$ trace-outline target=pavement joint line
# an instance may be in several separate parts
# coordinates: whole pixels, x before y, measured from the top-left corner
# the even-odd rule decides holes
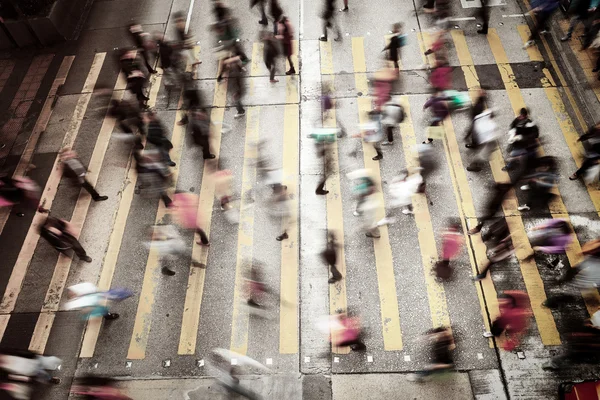
[[[46,214],[36,211],[12,271],[0,304],[0,311],[6,313],[14,311],[30,262],[40,237],[38,229],[47,218]],[[72,146],[78,134],[88,104],[91,99],[91,93],[79,97],[71,118],[67,131],[61,145],[61,148]],[[57,155],[50,175],[43,190],[43,194],[40,204],[46,208],[50,208],[59,186],[61,175],[59,155]],[[84,87],[92,85],[97,81],[106,53],[96,53],[85,83]],[[0,319],[0,341],[3,336],[11,314],[7,314]]]
[[[25,175],[33,157],[38,140],[43,131],[46,129],[53,111],[54,98],[55,98],[59,89],[65,82],[75,57],[76,56],[68,56],[63,58],[60,66],[40,112],[26,146],[22,153],[17,166],[12,176],[15,177]],[[10,215],[12,207],[3,207],[0,211],[0,234],[1,234]]]

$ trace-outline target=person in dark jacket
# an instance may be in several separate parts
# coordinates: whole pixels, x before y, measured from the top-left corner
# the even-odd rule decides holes
[[[155,113],[151,111],[145,114],[147,125],[147,141],[155,146],[161,153],[167,165],[174,167],[177,164],[171,160],[169,152],[173,147],[172,143],[167,138],[165,135],[165,130],[160,121]]]
[[[152,42],[152,39],[149,33],[143,31],[143,29],[141,25],[137,23],[131,23],[128,28],[128,31],[136,47],[141,54],[144,60],[147,69],[149,73],[154,74],[157,72],[152,66],[149,61],[150,55],[148,50],[151,46]]]
[[[78,185],[79,185],[89,193],[94,201],[103,201],[109,198],[106,196],[101,196],[90,183],[86,179],[87,170],[83,165],[79,159],[76,152],[67,147],[59,152],[60,159],[63,170],[63,174],[69,177]]]
[[[478,143],[474,140],[473,129],[474,123],[476,116],[484,112],[487,107],[487,96],[486,91],[480,88],[478,94],[477,98],[473,104],[470,111],[471,120],[472,122],[465,136],[465,140],[471,139],[471,142],[464,145],[468,148],[476,148]]]
[[[341,29],[335,18],[335,0],[325,0],[324,8],[322,13],[323,25],[323,33],[318,40],[327,41],[327,29],[329,28],[335,30],[337,36],[334,40],[339,42],[342,38]]]
[[[595,10],[598,4],[598,0],[572,0],[569,5],[568,13],[571,14],[571,18],[568,30],[565,36],[564,36],[559,40],[563,41],[567,41],[571,39],[573,31],[579,23],[584,23],[587,19]],[[588,27],[586,25],[586,32]]]
[[[323,259],[329,267],[331,271],[331,278],[329,278],[328,283],[332,284],[342,279],[343,277],[337,268],[337,249],[338,247],[336,243],[335,236],[333,232],[328,233],[327,243],[326,247],[321,254]]]
[[[265,64],[270,73],[270,83],[275,83],[279,81],[275,79],[276,65],[276,60],[279,53],[278,46],[275,38],[273,34],[267,30],[262,33],[263,51],[263,55]]]
[[[395,70],[399,70],[400,49],[405,45],[406,41],[406,35],[401,32],[403,27],[402,23],[395,23],[392,29],[393,35],[390,39],[389,44],[383,49],[388,51],[388,60],[393,62]]]
[[[195,110],[202,107],[202,97],[200,91],[196,85],[191,73],[185,73],[183,76],[183,90],[182,94],[183,98],[182,110],[186,110],[187,111],[183,118],[179,122],[178,120],[178,125],[184,125],[188,123],[188,115],[191,110]]]
[[[75,230],[72,224],[64,220],[50,216],[49,216],[40,228],[40,236],[47,240],[49,244],[61,253],[65,254],[72,249],[79,259],[88,263],[92,261],[75,236]]]
[[[190,126],[191,131],[195,144],[202,147],[203,155],[203,159],[214,159],[216,156],[210,152],[210,142],[209,138],[210,134],[210,120],[207,114],[200,110],[192,110],[191,113],[192,118]]]
[[[570,180],[575,180],[584,175],[589,169],[597,164],[600,159],[600,122],[592,127],[583,135],[578,138],[577,141],[582,142],[587,142],[588,144],[585,158],[580,168],[571,175],[569,177]]]
[[[251,0],[250,4],[250,8],[252,8],[257,5],[258,5],[261,16],[261,19],[257,22],[260,24],[266,26],[268,25],[268,21],[267,16],[265,10],[265,4],[266,0]]]
[[[280,20],[284,13],[278,1],[279,0],[270,0],[270,12],[271,16],[273,19],[273,32],[276,36],[278,28],[278,24]]]
[[[292,43],[294,35],[291,23],[286,16],[282,16],[279,21],[276,38],[281,41],[283,53],[283,55],[287,58],[290,68],[286,73],[286,75],[292,75],[296,73],[292,58],[293,52],[293,43]]]
[[[113,99],[109,105],[108,114],[117,120],[116,121],[120,129],[125,133],[132,134],[134,133],[132,127],[136,127],[139,133],[143,135],[145,134],[145,129],[141,115],[141,111],[138,105],[134,101],[128,100],[119,100]]]
[[[533,4],[534,8],[532,10],[535,14],[537,22],[534,28],[531,32],[530,36],[527,42],[525,43],[524,48],[526,48],[535,45],[535,40],[540,33],[546,33],[548,30],[548,22],[554,13],[558,8],[560,4],[558,0],[540,0],[537,5]]]
[[[503,169],[505,171],[511,170],[514,166],[516,160],[521,159],[521,171],[519,178],[536,167],[537,154],[539,131],[538,127],[529,116],[529,110],[523,106],[520,110],[519,115],[514,119],[510,125],[508,142],[510,146],[510,159]]]

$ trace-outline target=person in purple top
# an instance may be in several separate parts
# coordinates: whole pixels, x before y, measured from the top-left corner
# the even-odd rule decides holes
[[[555,218],[533,227],[529,235],[530,244],[534,251],[527,259],[530,259],[534,257],[535,252],[540,252],[545,254],[556,255],[566,253],[568,245],[572,242],[573,238],[572,230],[569,223],[565,219]],[[550,267],[556,267],[560,261],[557,255],[550,262]]]

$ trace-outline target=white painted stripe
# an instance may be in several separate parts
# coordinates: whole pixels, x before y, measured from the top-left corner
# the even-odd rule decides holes
[[[521,18],[526,16],[528,14],[511,14],[507,15],[502,15],[503,18]]]
[[[190,0],[190,5],[188,11],[185,28],[185,33],[187,34],[189,30],[190,20],[191,22],[191,16],[193,9],[195,1],[196,0]]]
[[[454,22],[458,21],[462,21],[475,20],[477,19],[474,17],[459,17],[457,18],[451,18],[448,20]]]

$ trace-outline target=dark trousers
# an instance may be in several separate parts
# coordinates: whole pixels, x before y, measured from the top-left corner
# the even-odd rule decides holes
[[[290,70],[288,71],[295,71],[295,69],[294,64],[293,64],[291,55],[288,55],[287,58],[288,62],[290,66]]]
[[[275,64],[274,60],[269,61],[271,62],[265,62],[265,64],[270,73],[270,80],[274,80],[275,78]]]
[[[267,14],[266,16],[265,10],[265,6],[263,1],[259,1],[258,4],[259,6],[259,10],[261,14],[261,18],[260,22],[265,24],[268,23]]]
[[[238,114],[242,114],[246,112],[245,111],[242,104],[241,99],[238,98],[236,101],[236,109]]]
[[[142,107],[147,99],[148,99],[143,92],[144,82],[145,84],[145,79],[140,77],[141,78],[134,78],[130,79],[128,83],[128,87],[129,91],[135,94],[136,98]]]
[[[204,159],[208,159],[212,155],[210,151],[209,142],[209,141],[208,137],[204,136],[202,136],[202,137],[198,139],[197,144],[202,147],[203,157]]]
[[[87,256],[86,252],[83,248],[80,243],[76,238],[71,235],[67,233],[63,233],[62,235],[66,243],[71,246],[71,247],[78,258],[82,258]]]
[[[155,71],[149,61],[150,55],[148,51],[146,50],[142,50],[141,53],[145,63],[148,72],[153,72]]]
[[[486,0],[481,0],[482,6],[479,10],[478,14],[480,21],[481,19],[482,26],[479,30],[483,33],[487,33],[488,31],[489,17],[489,10],[486,4]]]
[[[335,17],[331,17],[330,19],[326,20],[324,20],[323,25],[323,34],[326,38],[327,36],[327,28],[329,27],[332,29],[334,29],[337,35],[337,38],[341,38],[342,36],[341,30],[339,25],[336,20]]]
[[[388,126],[386,129],[387,134],[387,138],[388,142],[392,143],[394,139],[393,136],[393,130],[394,130],[393,126]]]
[[[575,175],[580,176],[584,174],[587,170],[597,164],[599,158],[597,157],[585,157],[585,159],[581,166],[575,173]]]
[[[205,231],[200,228],[197,228],[196,231],[199,234],[201,242],[204,244],[208,244],[209,242],[207,235],[206,235]]]
[[[550,18],[552,14],[553,13],[541,12],[536,15],[537,19],[537,23],[531,33],[529,40],[534,40],[538,36],[541,31],[547,30],[547,23]]]
[[[101,196],[99,194],[95,189],[88,181],[84,179],[83,184],[82,182],[82,187],[91,195],[94,200]]]

